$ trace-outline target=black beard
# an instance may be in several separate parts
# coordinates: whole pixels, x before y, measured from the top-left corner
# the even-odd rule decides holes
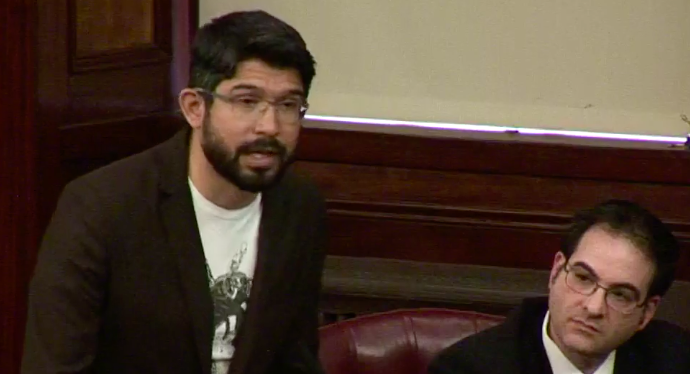
[[[245,143],[238,147],[234,153],[226,147],[222,139],[215,131],[206,117],[202,126],[201,147],[207,159],[217,173],[241,190],[254,193],[264,191],[279,182],[292,160],[292,155],[288,153],[286,147],[276,139],[272,137],[263,137],[249,143]],[[243,169],[239,161],[240,156],[257,152],[274,154],[279,160],[276,167],[269,169]]]

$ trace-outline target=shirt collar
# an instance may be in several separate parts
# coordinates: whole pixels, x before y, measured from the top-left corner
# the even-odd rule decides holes
[[[542,324],[542,340],[553,374],[582,374],[582,372],[572,364],[555,343],[548,334],[548,325],[550,313],[547,311]],[[606,359],[593,374],[613,374],[616,350],[615,350],[610,353]]]

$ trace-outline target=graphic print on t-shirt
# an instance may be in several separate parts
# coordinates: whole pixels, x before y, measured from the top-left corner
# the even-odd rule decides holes
[[[214,307],[214,327],[213,352],[214,361],[211,374],[226,374],[234,351],[233,340],[244,319],[252,283],[252,279],[239,269],[247,249],[246,242],[232,260],[229,271],[211,282],[211,291]]]

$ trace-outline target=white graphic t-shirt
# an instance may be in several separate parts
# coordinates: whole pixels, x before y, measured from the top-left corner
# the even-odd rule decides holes
[[[227,374],[235,349],[232,342],[244,318],[248,303],[256,262],[258,232],[261,215],[261,194],[246,207],[234,210],[225,209],[214,204],[208,200],[198,191],[190,180],[189,183],[192,194],[195,212],[206,259],[210,288],[214,305],[214,325],[215,329],[212,352],[212,374]]]

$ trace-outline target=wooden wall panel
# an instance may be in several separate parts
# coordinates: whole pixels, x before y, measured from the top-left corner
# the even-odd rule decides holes
[[[68,37],[71,43],[70,54],[70,62],[73,73],[86,71],[110,69],[169,62],[172,51],[173,25],[172,16],[173,0],[147,0],[143,1],[129,0],[70,0],[68,9],[70,24]]]
[[[373,166],[304,161],[298,166],[319,181],[329,198],[348,201],[368,201],[397,204],[431,205],[449,209],[456,207],[533,214],[569,216],[574,211],[608,198],[617,197],[635,200],[664,216],[671,224],[679,220],[688,223],[689,215],[677,207],[690,203],[690,187],[678,184],[650,183],[633,183],[590,179],[519,175],[521,174],[447,171],[379,166]],[[672,195],[673,199],[659,197]],[[681,234],[690,236],[689,232]]]
[[[154,8],[154,0],[104,0],[97,2],[89,0],[74,0],[74,36],[76,53],[77,57],[87,56],[99,53],[145,47],[149,47],[155,44],[154,37],[155,21]]]
[[[577,210],[611,198],[622,198],[637,201],[664,219],[681,240],[685,251],[680,276],[690,280],[690,211],[684,208],[690,201],[690,151],[678,148],[620,145],[600,146],[546,143],[518,140],[477,139],[417,137],[366,132],[307,129],[301,141],[296,168],[315,179],[328,199],[334,225],[334,250],[339,255],[345,255],[411,259],[489,265],[546,268],[571,215]],[[395,241],[393,248],[386,248],[385,241]]]
[[[176,94],[186,80],[189,59],[182,57],[188,53],[198,16],[198,2],[194,0],[70,0],[62,2],[47,0],[36,0],[39,5],[37,44],[40,51],[39,61],[51,63],[39,66],[38,93],[39,106],[38,116],[43,120],[47,154],[62,156],[54,162],[52,174],[46,176],[46,185],[52,189],[41,206],[45,218],[51,214],[58,194],[65,182],[96,168],[149,147],[175,132],[181,124],[174,116]]]
[[[690,153],[683,148],[648,144],[572,141],[566,139],[542,141],[520,138],[511,135],[463,138],[461,132],[455,137],[408,136],[359,131],[342,131],[306,128],[301,139],[296,169],[311,176],[321,188],[328,202],[331,237],[329,255],[344,259],[339,266],[361,258],[376,264],[381,261],[411,261],[431,269],[440,264],[452,266],[479,266],[542,272],[549,269],[571,216],[575,211],[612,198],[630,199],[638,202],[660,216],[679,237],[683,249],[678,278],[685,281],[690,280],[690,212],[683,207],[690,205]],[[413,305],[398,294],[372,289],[369,295],[357,288],[347,290],[347,286],[363,282],[360,272],[352,271],[343,287],[324,291],[324,309],[332,308],[347,314],[342,305],[353,305],[353,298],[368,305],[356,306],[360,310],[380,311],[383,306]],[[382,282],[400,290],[407,288],[383,268],[378,270]],[[506,304],[488,306],[485,300],[465,298],[458,307],[480,303],[485,310],[500,310]],[[676,293],[674,301],[688,300],[690,287],[682,286]],[[457,274],[457,287],[462,288],[467,280]],[[690,304],[680,308],[690,314]],[[677,321],[689,325],[690,320]]]
[[[597,179],[611,181],[690,184],[690,175],[687,171],[690,154],[685,148],[659,144],[655,145],[640,142],[600,141],[581,139],[554,139],[550,137],[517,136],[513,134],[469,133],[444,131],[456,134],[449,136],[425,136],[423,131],[418,131],[416,136],[367,131],[345,131],[315,128],[317,124],[305,131],[300,143],[300,159],[310,161],[444,171],[474,171],[482,173],[559,177],[570,179]],[[372,125],[356,125],[360,128]],[[380,131],[389,130],[384,127]]]
[[[547,296],[549,271],[506,267],[437,263],[357,257],[328,256],[325,266],[321,312],[325,323],[346,319],[354,316],[400,308],[432,307],[462,309],[504,315],[521,303],[525,297]],[[690,281],[675,282],[660,305],[656,317],[677,323],[690,330],[690,304],[686,301],[690,291]]]
[[[68,53],[71,70],[60,73],[69,75],[70,110],[65,125],[73,125],[115,117],[127,117],[139,114],[170,111],[172,100],[170,96],[172,52],[172,0],[149,0],[143,1],[121,0],[72,0],[68,15],[71,27],[63,32],[69,32],[68,38],[73,44]]]
[[[36,149],[37,132],[34,126],[34,111],[35,107],[33,86],[36,78],[34,66],[36,56],[33,43],[36,9],[33,3],[18,0],[0,1],[0,73],[0,111],[3,115],[0,125],[0,218],[0,373],[13,374],[18,373],[21,357],[24,326],[27,284],[29,264],[33,263],[35,252],[37,247],[38,227],[36,214],[38,159]]]
[[[69,77],[69,83],[71,90],[70,105],[63,128],[76,125],[91,125],[92,123],[154,113],[171,112],[170,103],[171,99],[168,93],[170,84],[170,62],[160,64],[133,67],[105,72],[87,72]]]
[[[435,263],[468,264],[520,268],[545,269],[550,265],[554,254],[553,248],[558,248],[560,236],[557,231],[545,231],[504,227],[488,227],[477,223],[453,223],[431,222],[417,219],[411,220],[402,220],[396,217],[373,217],[365,218],[358,215],[333,212],[329,222],[332,228],[331,243],[329,254],[338,256],[394,259]]]
[[[623,198],[639,202],[663,218],[681,240],[685,252],[679,276],[690,280],[690,215],[682,207],[690,204],[690,186],[675,184],[608,181],[591,179],[516,175],[507,174],[411,169],[301,161],[296,167],[316,180],[328,198],[334,230],[331,253],[346,256],[364,256],[442,262],[544,269],[548,267],[573,212],[611,198]]]

